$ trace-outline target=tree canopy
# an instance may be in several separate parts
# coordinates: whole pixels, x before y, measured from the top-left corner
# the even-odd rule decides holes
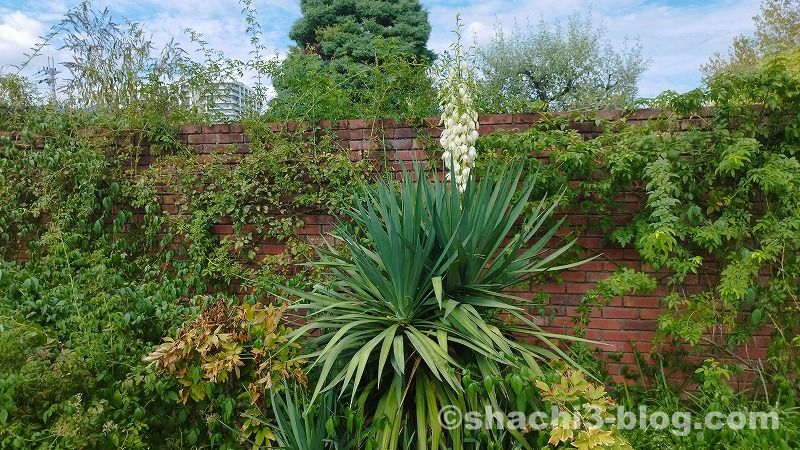
[[[300,0],[302,17],[296,21],[288,34],[301,48],[310,48],[324,59],[346,56],[358,62],[370,63],[376,59],[375,48],[379,40],[390,41],[398,53],[415,57],[433,58],[433,54],[426,46],[431,30],[427,13],[418,0]]]
[[[486,112],[508,112],[546,108],[565,109],[611,107],[618,107],[634,99],[637,93],[637,81],[649,63],[641,56],[641,47],[638,43],[618,49],[612,45],[603,26],[594,26],[590,15],[574,13],[563,26],[559,21],[554,26],[542,20],[535,26],[522,27],[517,23],[509,34],[498,26],[495,36],[477,51],[477,68],[480,74],[482,106]]]
[[[760,14],[752,18],[757,30],[753,36],[740,35],[736,37],[728,51],[728,56],[717,52],[701,69],[706,77],[727,73],[733,73],[753,68],[762,62],[765,57],[777,55],[791,56],[800,46],[800,0],[762,0]]]

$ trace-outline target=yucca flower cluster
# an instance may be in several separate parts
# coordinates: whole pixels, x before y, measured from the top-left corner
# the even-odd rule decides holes
[[[472,79],[469,67],[465,61],[460,60],[460,55],[457,50],[454,64],[449,68],[447,78],[443,87],[442,103],[443,111],[441,118],[441,124],[445,126],[440,139],[441,144],[444,151],[442,157],[446,171],[453,171],[447,175],[455,180],[460,192],[464,192],[469,177],[477,156],[475,145],[478,135],[478,115],[469,91]]]

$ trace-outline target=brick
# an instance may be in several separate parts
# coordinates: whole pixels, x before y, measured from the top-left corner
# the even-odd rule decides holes
[[[601,340],[604,332],[605,331],[592,329],[587,329],[585,332],[585,338],[591,340]]]
[[[385,141],[388,146],[392,149],[397,150],[409,150],[413,148],[413,139],[389,139]]]
[[[651,350],[651,346],[650,342],[643,342],[639,340],[639,341],[634,340],[635,346],[638,351],[644,354],[648,354]]]
[[[619,319],[615,319],[599,318],[597,319],[592,319],[589,324],[590,327],[594,329],[613,330],[618,330],[622,329],[622,321]]]
[[[229,133],[227,134],[220,134],[218,137],[217,143],[221,144],[244,143],[244,135],[240,133]]]
[[[637,249],[631,248],[629,248],[624,250],[624,256],[625,260],[630,261],[637,262],[641,262],[641,256]]]
[[[634,319],[639,319],[639,308],[613,307],[603,307],[602,310],[602,314],[604,318]]]
[[[589,283],[576,283],[565,283],[567,287],[566,290],[567,293],[583,294],[594,287],[596,285]]]
[[[664,310],[651,308],[638,308],[639,314],[639,319],[651,320],[655,320],[659,316],[665,312]]]
[[[395,128],[393,136],[395,138],[417,138],[419,135],[415,129],[411,128]]]
[[[264,254],[269,255],[275,255],[280,254],[285,252],[286,248],[283,244],[270,244],[268,245],[264,245],[261,250]]]
[[[639,340],[639,333],[634,331],[634,332],[622,330],[603,330],[602,334],[605,341],[609,341],[628,342],[632,340],[635,341]]]
[[[571,320],[572,319],[562,316],[558,316],[553,319],[549,324],[547,328],[551,330],[555,330],[559,328],[566,329],[572,329],[574,325]]]
[[[348,120],[348,128],[353,129],[360,129],[371,128],[370,124],[365,120],[361,119],[350,119],[352,120]]]
[[[425,118],[423,121],[423,126],[426,128],[434,128],[438,127],[441,120],[440,116],[432,116]]]
[[[624,342],[610,341],[612,342],[603,342],[600,348],[604,351],[609,352],[624,352],[626,353],[630,351],[630,345]]]
[[[642,296],[629,295],[624,297],[623,302],[624,305],[633,307],[642,308],[647,308],[660,309],[660,303],[659,299],[654,297]]]
[[[579,243],[581,257],[603,255],[588,263],[561,273],[565,282],[549,282],[519,289],[513,293],[529,299],[536,293],[549,293],[550,299],[541,318],[536,308],[530,310],[535,321],[548,331],[571,333],[574,327],[572,319],[584,293],[621,266],[642,269],[641,257],[632,246],[622,247],[608,240],[605,234],[591,230],[599,216],[572,207],[558,209],[558,216],[565,215],[573,227],[589,226],[582,233]],[[417,159],[424,163],[428,152],[437,147],[441,130],[438,117],[430,117],[422,123],[424,138],[418,135],[416,128],[403,121],[385,120],[341,120],[334,124],[320,123],[324,126],[333,126],[338,145],[355,160],[364,159],[370,163],[382,162],[384,155],[388,157],[391,169],[397,170],[406,162]],[[612,298],[608,306],[594,309],[586,334],[587,338],[607,341],[612,346],[599,346],[603,351],[616,350],[623,352],[621,363],[609,362],[609,372],[619,381],[622,366],[631,366],[636,372],[630,340],[635,341],[636,348],[648,352],[658,316],[663,311],[658,302],[664,294],[662,290],[651,295],[634,295]],[[242,124],[190,125],[182,127],[179,139],[191,146],[193,151],[208,158],[208,151],[237,152],[222,156],[228,164],[236,164],[249,151]],[[296,211],[307,225],[296,230],[304,241],[319,245],[325,242],[342,243],[322,234],[334,230],[335,219],[327,215],[304,211]],[[481,116],[480,133],[486,134],[496,130],[523,130],[542,118],[541,113]],[[640,186],[634,186],[629,190],[621,192],[615,199],[622,203],[609,217],[618,226],[629,225],[633,214],[643,210],[645,195]],[[747,362],[765,358],[771,328],[766,326],[745,346],[734,351]],[[683,284],[689,293],[707,284],[708,277],[716,275],[720,269],[709,260],[699,276],[689,276]],[[178,214],[183,196],[170,187],[162,186],[159,192],[162,209]],[[284,253],[285,247],[279,242],[272,240],[268,242],[253,242],[260,257]],[[642,123],[669,111],[653,110],[639,110],[627,114],[626,121]],[[595,137],[599,131],[592,120],[571,125],[585,138]],[[221,237],[232,234],[234,228],[226,217],[212,225],[211,232]],[[160,161],[154,148],[144,143],[140,170],[147,170],[147,164]],[[311,128],[306,124],[266,124],[275,131]],[[544,163],[549,163],[548,149],[532,149],[533,156]],[[695,120],[682,120],[683,128],[706,125],[701,113]],[[597,117],[621,117],[621,110],[599,111]],[[117,145],[125,146],[137,141],[136,135],[121,139]],[[753,374],[746,373],[735,381],[743,386]],[[574,113],[562,112],[554,115],[568,119],[577,117]],[[433,153],[431,163],[438,165],[441,151]],[[655,276],[663,277],[664,271],[656,272],[644,265]],[[570,231],[566,226],[558,236],[563,236]],[[176,236],[175,243],[184,237]],[[699,362],[706,356],[698,356]]]
[[[627,319],[622,321],[622,325],[623,329],[627,330],[631,330],[652,331],[656,330],[656,321],[652,320],[634,319]]]
[[[596,117],[601,119],[612,120],[618,119],[622,118],[623,114],[622,115],[622,110],[616,109],[611,110],[602,110],[596,112]]]
[[[519,114],[512,114],[512,123],[517,124],[532,124],[541,120],[545,118],[544,114],[540,113],[523,113]]]
[[[577,131],[581,133],[590,133],[598,129],[593,123],[585,122],[573,122],[568,124],[568,128]]]
[[[215,134],[192,134],[187,136],[187,142],[190,144],[215,144],[217,137]]]
[[[603,271],[603,261],[597,259],[584,263],[576,268],[588,272],[593,271],[597,272],[598,271]]]
[[[417,138],[412,140],[412,149],[425,149],[426,145],[426,144],[430,142],[426,139],[421,139]]]
[[[212,234],[219,235],[228,235],[233,234],[233,226],[231,225],[212,225],[210,230]]]
[[[333,217],[329,215],[325,214],[310,214],[303,216],[303,219],[306,224],[327,224],[336,223]]]
[[[478,130],[479,134],[482,135],[486,135],[490,134],[495,131],[495,127],[489,125],[485,125],[481,124],[483,125],[479,125]]]
[[[413,162],[424,161],[427,156],[424,151],[416,150],[400,150],[395,153],[398,160],[409,162]]]
[[[565,308],[565,315],[571,318],[577,316],[576,308],[577,304],[574,306],[570,306]],[[591,312],[589,317],[593,319],[594,318],[601,318],[601,308],[592,308]]]
[[[513,116],[509,114],[485,114],[479,116],[479,123],[487,125],[500,124],[513,124]]]
[[[575,226],[579,226],[586,225],[590,223],[590,221],[588,217],[584,215],[572,215],[567,217],[567,221],[570,225]],[[580,245],[584,245],[581,242]]]
[[[628,114],[625,116],[628,121],[647,121],[653,119],[661,118],[665,118],[671,116],[672,112],[666,109],[652,108],[646,108],[644,109],[640,109]]]
[[[213,124],[211,125],[202,125],[202,132],[211,134],[218,133],[230,133],[230,124]]]
[[[607,272],[603,271],[604,272],[585,272],[585,280],[588,282],[595,282],[609,278],[612,274],[611,272]]]
[[[619,248],[605,248],[602,252],[602,257],[609,261],[615,261],[623,259],[624,250]]]
[[[371,150],[378,147],[377,146],[376,142],[372,141],[351,141],[348,147],[352,150]]]
[[[348,140],[349,136],[350,130],[344,129],[337,129],[335,133],[336,133],[337,139],[340,141]]]
[[[581,282],[585,281],[586,277],[586,273],[582,271],[578,270],[567,270],[559,273],[562,278],[564,282]]]
[[[201,125],[185,125],[181,126],[180,131],[183,134],[197,134],[201,133],[201,129],[202,129]]]

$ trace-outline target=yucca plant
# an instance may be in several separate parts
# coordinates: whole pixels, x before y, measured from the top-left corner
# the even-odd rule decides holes
[[[477,182],[470,180],[462,195],[453,182],[428,177],[421,171],[406,173],[398,187],[390,180],[362,188],[347,216],[369,239],[361,239],[349,227],[339,226],[336,235],[345,251],[329,245],[315,264],[329,270],[332,282],[308,292],[286,288],[287,292],[301,299],[294,307],[307,313],[307,324],[295,330],[298,337],[316,333],[315,348],[308,356],[319,377],[311,399],[330,389],[352,405],[362,405],[365,416],[371,418],[376,448],[396,449],[401,435],[414,436],[415,447],[437,449],[441,443],[455,449],[464,448],[462,429],[443,430],[437,414],[443,406],[453,405],[465,412],[468,400],[459,376],[467,365],[475,366],[483,379],[495,379],[505,370],[522,363],[535,373],[541,373],[537,360],[569,359],[554,340],[565,337],[542,331],[531,319],[522,300],[502,291],[533,273],[562,269],[582,263],[553,264],[572,244],[563,242],[559,248],[548,247],[562,221],[548,228],[542,226],[556,208],[557,201],[540,201],[530,212],[529,199],[535,183],[535,174],[522,178],[522,163],[505,169],[489,168],[488,176]],[[485,401],[502,412],[503,390],[491,390]]]
[[[311,404],[304,386],[294,383],[287,383],[287,389],[281,394],[272,392],[271,404],[275,422],[275,448],[290,450],[319,450],[323,449],[340,450],[360,449],[365,439],[362,432],[363,417],[358,416],[356,411],[339,404],[336,397],[331,390],[320,395],[315,403]]]

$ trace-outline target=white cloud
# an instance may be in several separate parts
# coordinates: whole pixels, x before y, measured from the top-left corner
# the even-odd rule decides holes
[[[17,65],[24,61],[24,53],[28,53],[38,40],[38,36],[41,34],[45,27],[41,22],[21,12],[11,12],[2,15],[0,19],[0,66],[7,65]]]

